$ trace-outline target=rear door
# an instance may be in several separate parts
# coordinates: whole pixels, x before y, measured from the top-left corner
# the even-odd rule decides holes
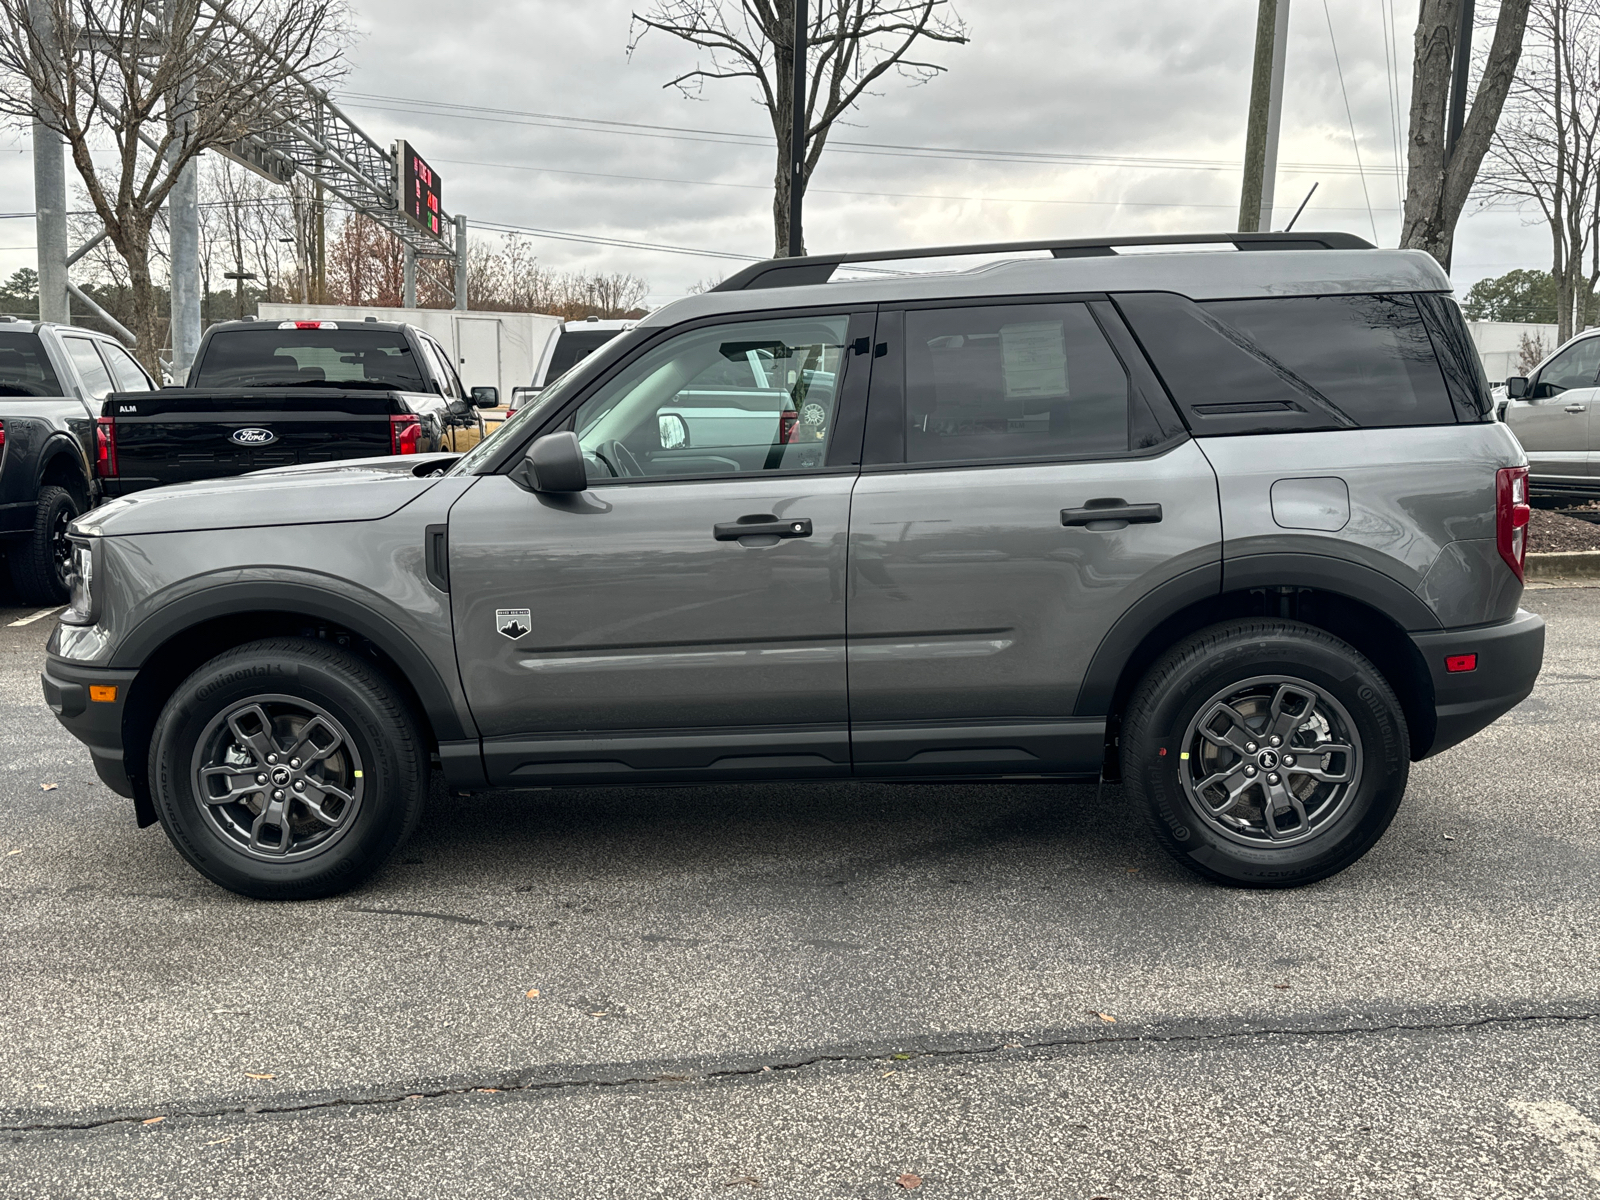
[[[1107,631],[1142,595],[1183,575],[1214,591],[1220,578],[1220,522],[1216,480],[1203,455],[1185,435],[1109,302],[1068,299],[1062,302],[929,307],[882,315],[879,336],[885,356],[875,365],[865,463],[852,505],[848,581],[848,651],[854,768],[861,775],[1095,773],[1103,753],[1103,710],[1075,716],[1081,682]]]
[[[499,784],[848,775],[844,570],[851,490],[857,477],[873,314],[809,313],[799,316],[706,323],[656,342],[602,378],[556,422],[577,432],[591,471],[589,491],[561,496],[530,494],[505,474],[483,478],[452,508],[448,533],[452,608],[463,684],[479,727],[489,778]],[[707,389],[734,394],[748,419],[727,427],[700,422]],[[746,356],[756,346],[773,366],[758,382]],[[806,423],[784,420],[784,412],[807,413]]]
[[[1572,344],[1549,361],[1532,380],[1531,397],[1526,401],[1511,401],[1506,413],[1506,422],[1528,454],[1531,475],[1536,479],[1581,481],[1595,474],[1591,466],[1595,430],[1596,384],[1600,374],[1600,337],[1591,337]]]

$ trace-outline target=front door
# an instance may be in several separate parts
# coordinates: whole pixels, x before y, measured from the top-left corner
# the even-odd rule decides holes
[[[1511,402],[1505,419],[1528,455],[1531,475],[1537,480],[1584,480],[1590,476],[1590,432],[1600,370],[1600,336],[1576,341],[1548,362],[1534,378],[1530,400]]]
[[[1097,773],[1103,751],[1103,718],[1075,716],[1079,687],[1107,630],[1142,595],[1179,575],[1198,574],[1217,586],[1221,521],[1215,476],[1198,446],[1158,419],[1146,398],[1155,384],[1108,304],[1068,303],[933,308],[885,315],[879,326],[889,352],[875,369],[867,461],[852,504],[848,655],[855,773],[883,775]]]
[[[678,334],[648,348],[600,385],[559,423],[577,432],[591,471],[589,491],[560,497],[531,494],[505,475],[482,478],[452,510],[449,533],[450,587],[463,684],[481,732],[489,777],[501,785],[844,775],[849,769],[846,687],[844,566],[851,491],[857,475],[868,355],[851,351],[857,335],[870,338],[873,317],[839,314],[712,325]]]

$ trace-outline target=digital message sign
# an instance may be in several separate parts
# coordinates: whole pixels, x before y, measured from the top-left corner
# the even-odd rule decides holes
[[[442,185],[438,174],[403,140],[396,143],[396,152],[401,208],[405,215],[435,237],[441,236],[442,210]]]

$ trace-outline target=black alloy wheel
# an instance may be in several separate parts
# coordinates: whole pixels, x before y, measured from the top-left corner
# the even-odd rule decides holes
[[[83,510],[67,489],[52,484],[39,488],[32,533],[28,539],[12,547],[8,557],[13,585],[25,603],[43,606],[63,605],[69,601],[72,548],[67,536],[70,524]]]

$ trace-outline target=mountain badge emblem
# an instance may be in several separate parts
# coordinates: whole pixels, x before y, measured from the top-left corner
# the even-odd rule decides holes
[[[496,629],[500,634],[513,641],[520,639],[531,631],[531,609],[500,609],[495,612]]]

